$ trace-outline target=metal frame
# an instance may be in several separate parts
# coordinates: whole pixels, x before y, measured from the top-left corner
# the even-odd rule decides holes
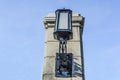
[[[61,36],[62,38],[67,40],[72,39],[72,11],[69,9],[59,9],[55,11],[56,17],[56,21],[54,31],[54,38],[60,40]],[[59,21],[60,13],[68,13],[68,29],[61,29],[57,28],[59,27]]]
[[[72,74],[73,68],[73,54],[71,53],[63,53],[65,54],[60,53],[56,53],[56,61],[55,74],[56,77],[61,77],[68,78],[73,76],[73,72]],[[62,67],[62,62],[64,62],[64,60],[68,63],[67,66],[67,70],[66,68]]]

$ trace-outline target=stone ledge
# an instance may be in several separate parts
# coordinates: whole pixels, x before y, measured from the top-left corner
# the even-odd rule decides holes
[[[77,13],[73,13],[72,18],[72,26],[75,27],[81,27],[79,26],[83,27],[84,23],[83,25],[84,21],[84,17]],[[55,14],[53,13],[48,14],[46,17],[45,17],[43,21],[44,23],[45,28],[47,29],[49,27],[54,27],[55,25]]]

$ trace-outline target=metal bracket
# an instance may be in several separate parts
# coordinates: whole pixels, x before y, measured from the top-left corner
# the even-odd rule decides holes
[[[60,38],[59,45],[59,53],[67,53],[67,48],[66,43],[67,45],[67,40],[66,40],[62,38]]]

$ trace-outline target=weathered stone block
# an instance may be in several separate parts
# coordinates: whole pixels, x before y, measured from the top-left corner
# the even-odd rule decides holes
[[[54,39],[54,34],[53,36],[54,28],[52,27],[49,28],[49,26],[46,30],[46,33],[45,42],[54,41],[58,42],[58,40]],[[73,27],[73,39],[69,41],[80,41],[80,32],[79,27]]]
[[[59,42],[46,42],[45,45],[45,50],[44,57],[51,56],[55,56],[58,51],[59,53]]]
[[[54,74],[55,72],[55,57],[44,57],[44,65],[43,74]]]
[[[67,43],[67,52],[69,53],[73,53],[75,57],[76,56],[81,56],[81,52],[79,51],[81,51],[80,42],[79,41],[75,42],[71,41]]]

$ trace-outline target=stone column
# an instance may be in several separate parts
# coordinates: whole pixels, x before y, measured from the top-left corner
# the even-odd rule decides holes
[[[83,27],[84,23],[84,16],[83,18],[80,14],[76,13],[73,13],[72,17],[72,21],[73,35],[73,39],[68,41],[67,44],[67,51],[68,53],[72,53],[73,55],[73,77],[65,78],[59,77],[55,77],[55,65],[56,61],[55,60],[57,51],[58,53],[59,51],[59,41],[55,40],[53,36],[54,29],[55,23],[55,15],[56,14],[52,13],[50,14],[45,17],[43,23],[44,21],[45,31],[46,32],[45,39],[44,57],[43,76],[43,80],[84,80],[84,71],[83,56],[82,38]]]

